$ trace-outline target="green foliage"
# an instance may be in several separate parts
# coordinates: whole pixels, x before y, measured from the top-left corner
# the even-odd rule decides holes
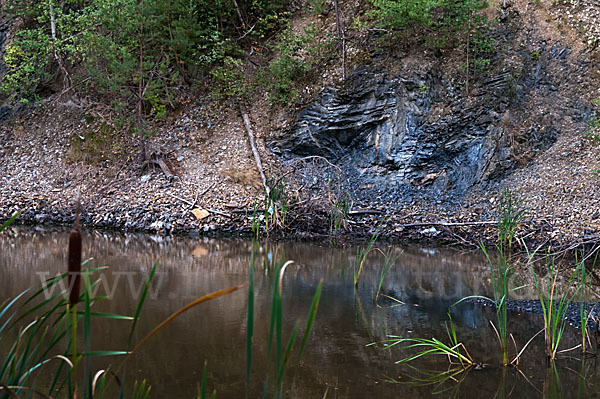
[[[597,143],[600,142],[600,117],[594,116],[587,121],[587,128],[583,135],[584,137]],[[600,108],[600,97],[592,101],[592,102],[596,107]]]
[[[261,230],[261,226],[264,226],[264,231],[268,234],[272,231],[279,228],[285,228],[286,224],[286,220],[292,201],[289,195],[285,184],[282,178],[268,178],[266,182],[268,189],[264,194],[264,199],[255,201],[253,212],[252,225],[253,237],[258,238]],[[261,202],[264,207],[263,209],[258,209]]]
[[[5,58],[8,70],[2,82],[2,91],[29,99],[60,72],[66,80],[69,70],[84,68],[77,76],[81,82],[85,82],[89,90],[101,98],[107,96],[120,114],[126,114],[141,101],[145,118],[162,120],[166,115],[167,107],[172,105],[177,88],[195,78],[224,57],[225,39],[218,26],[218,12],[224,8],[220,1],[216,5],[205,2],[146,0],[74,0],[60,3],[49,0],[27,4],[15,1],[10,11],[28,21],[8,47]],[[52,20],[56,28],[54,38],[51,31]],[[143,93],[140,99],[138,90]]]
[[[509,364],[508,353],[508,314],[507,303],[510,293],[524,287],[510,288],[511,279],[516,266],[512,256],[512,244],[518,229],[522,221],[525,210],[520,199],[507,188],[500,195],[498,203],[498,242],[496,246],[496,260],[491,257],[484,244],[480,242],[480,247],[488,262],[491,278],[492,289],[494,295],[492,299],[477,295],[464,298],[456,302],[453,306],[471,298],[482,298],[494,303],[496,308],[497,326],[493,325],[499,342],[502,356],[502,363],[505,367]],[[510,363],[518,362],[519,355]]]
[[[591,310],[585,304],[592,296],[592,274],[595,268],[600,252],[597,252],[590,269],[586,265],[586,259],[585,252],[582,250],[580,254],[581,260],[577,261],[577,269],[578,271],[577,276],[578,294],[580,323],[581,327],[581,336],[582,340],[581,345],[582,354],[587,352],[586,344],[588,339],[588,328],[587,328],[589,320],[592,314]],[[575,253],[577,257],[579,254]]]
[[[214,82],[212,88],[212,92],[215,97],[219,99],[227,98],[246,99],[251,89],[245,79],[242,69],[243,63],[241,59],[227,56],[219,66],[215,67],[211,72]]]
[[[0,232],[1,232],[11,225],[20,215],[22,212],[22,210],[15,213],[15,214],[1,225],[0,226]]]
[[[316,316],[320,300],[322,288],[322,280],[317,286],[306,320],[299,348],[294,352],[298,335],[298,321],[295,322],[286,344],[284,345],[283,323],[284,319],[283,302],[283,278],[285,270],[294,261],[288,261],[284,263],[278,260],[272,274],[272,286],[271,309],[269,323],[267,345],[267,356],[266,361],[269,366],[264,381],[263,397],[266,398],[271,385],[274,399],[283,398],[283,384],[285,374],[293,362],[290,362],[294,356],[298,363],[306,347]],[[253,327],[248,329],[246,355],[251,356],[253,344]],[[254,300],[248,303],[248,324],[254,326]],[[250,373],[250,357],[247,357],[247,386],[249,385]],[[250,275],[250,286],[254,288],[253,271]],[[249,298],[254,296],[253,288],[249,293]],[[253,262],[250,267],[254,267]]]
[[[270,63],[268,69],[270,75],[268,84],[270,86],[271,100],[275,99],[279,100],[282,104],[287,105],[297,97],[299,91],[294,86],[295,79],[309,70],[309,66],[300,54],[304,44],[304,38],[295,34],[291,28],[287,28],[281,35],[275,49],[278,54]]]
[[[473,58],[473,72],[476,74],[481,74],[485,75],[489,74],[489,70],[491,62],[491,56],[495,51],[495,41],[493,38],[487,37],[488,31],[487,23],[484,19],[477,21],[477,24],[470,34],[471,38],[470,50]]]
[[[264,77],[265,83],[269,89],[271,102],[279,101],[282,105],[289,105],[297,99],[299,94],[298,83],[305,76],[330,53],[334,42],[330,36],[319,38],[315,27],[311,25],[303,29],[303,34],[296,34],[290,26],[281,33],[273,49],[276,55],[269,63],[268,72]]]
[[[548,281],[544,285],[542,280],[530,263],[530,270],[534,280],[534,285],[540,301],[544,322],[544,328],[546,347],[546,352],[549,362],[553,362],[557,356],[558,348],[564,333],[566,325],[566,319],[568,307],[579,292],[579,288],[576,292],[571,293],[565,292],[559,292],[557,281],[559,274],[559,270],[553,257],[546,256],[546,277]],[[566,286],[569,287],[581,276],[580,271],[581,264],[569,277]],[[581,327],[585,329],[585,324]]]
[[[400,254],[394,256],[394,251],[391,247],[389,250],[384,253],[384,264],[381,269],[380,272],[377,292],[376,293],[375,302],[376,304],[380,295],[382,286],[385,279],[392,267],[394,266],[400,255]],[[393,299],[397,302],[402,303],[394,298]]]
[[[265,196],[265,220],[266,230],[277,227],[284,227],[286,223],[286,218],[290,204],[290,201],[287,194],[285,183],[280,179],[269,178],[267,181],[267,185],[269,189],[268,195]]]
[[[352,205],[353,201],[350,192],[346,192],[334,199],[330,198],[331,205],[330,210],[330,235],[335,235],[341,227],[347,228],[347,222]]]
[[[380,232],[385,226],[385,224],[382,224],[376,228],[369,241],[366,247],[358,250],[355,260],[353,268],[354,274],[354,286],[358,287],[359,282],[361,273],[368,255],[374,250],[381,251],[377,248],[374,248],[375,243],[377,240]]]
[[[232,39],[239,36],[239,18],[230,0],[207,1],[171,0],[71,0],[60,2],[54,0],[32,1],[12,0],[7,9],[16,16],[23,18],[25,22],[7,48],[5,59],[8,70],[2,81],[2,90],[19,98],[32,98],[45,87],[53,84],[59,74],[67,75],[76,69],[79,83],[85,82],[89,92],[96,93],[99,97],[106,96],[124,106],[118,112],[125,113],[138,104],[137,91],[142,82],[144,115],[152,119],[162,119],[174,100],[178,88],[183,84],[190,84],[200,80],[216,65],[220,67],[213,72],[213,77],[220,82],[238,69],[240,62],[227,53],[231,48]],[[246,22],[257,26],[254,32],[263,35],[278,29],[287,19],[287,0],[238,1]],[[241,82],[226,95],[237,95],[244,81],[236,74],[234,82]],[[56,27],[54,37],[51,29],[52,21]]]
[[[497,209],[498,215],[498,236],[499,246],[503,248],[509,262],[511,261],[511,257],[512,245],[517,231],[522,222],[526,210],[522,202],[518,196],[506,188],[502,193],[499,198]]]
[[[307,0],[309,4],[312,8],[312,13],[316,15],[321,15],[324,11],[325,4],[325,0]]]
[[[369,15],[379,20],[382,26],[389,29],[410,29],[416,32],[423,31],[433,31],[448,39],[452,37],[452,33],[465,30],[469,24],[473,24],[475,19],[482,18],[475,15],[476,12],[487,7],[487,3],[482,0],[415,0],[407,1],[385,0],[370,0],[375,8]]]

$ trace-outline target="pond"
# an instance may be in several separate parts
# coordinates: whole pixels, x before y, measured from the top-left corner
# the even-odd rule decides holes
[[[317,315],[305,352],[299,360],[292,356],[284,381],[284,397],[311,398],[420,397],[495,397],[529,398],[534,397],[600,397],[600,374],[593,358],[579,361],[579,351],[570,352],[573,357],[558,360],[556,370],[547,370],[542,335],[534,339],[527,349],[518,369],[497,367],[500,358],[496,336],[488,321],[496,318],[493,310],[471,303],[463,303],[453,308],[452,317],[458,336],[475,360],[487,366],[458,374],[444,383],[396,362],[412,353],[395,347],[384,350],[381,345],[366,346],[394,335],[403,337],[438,338],[446,341],[447,308],[459,299],[469,295],[491,295],[487,263],[481,253],[430,247],[377,245],[382,249],[392,251],[397,260],[383,281],[380,297],[375,301],[384,257],[375,252],[367,258],[357,289],[353,285],[357,246],[334,247],[310,243],[253,243],[249,241],[139,235],[85,231],[84,236],[84,258],[91,258],[90,265],[108,267],[94,275],[101,280],[96,294],[112,297],[95,305],[96,311],[133,315],[143,283],[153,264],[157,263],[156,275],[138,325],[135,340],[139,340],[170,315],[193,300],[208,293],[248,282],[251,257],[254,251],[255,320],[250,397],[261,397],[265,376],[272,363],[267,361],[269,326],[274,265],[279,260],[294,260],[282,277],[284,342],[298,321],[299,346],[315,290],[322,280],[322,294]],[[199,305],[183,314],[153,337],[127,361],[126,371],[129,381],[146,379],[152,386],[151,397],[195,398],[205,361],[209,391],[216,390],[218,398],[243,398],[245,391],[248,288]],[[19,227],[9,229],[0,235],[0,303],[30,287],[39,287],[42,280],[65,271],[68,235],[66,231]],[[101,319],[93,324],[92,341],[94,350],[121,350],[126,348],[130,324],[126,321]],[[511,317],[509,328],[519,349],[542,327],[541,317],[534,315]],[[447,359],[439,356],[419,360],[412,365],[428,372],[443,372],[449,369]],[[564,348],[576,345],[580,332],[574,328],[567,328]],[[122,359],[94,359],[94,369],[119,364]],[[536,297],[530,288],[518,292],[521,297]],[[0,349],[6,351],[10,342],[3,336]],[[409,375],[422,377],[420,382]]]

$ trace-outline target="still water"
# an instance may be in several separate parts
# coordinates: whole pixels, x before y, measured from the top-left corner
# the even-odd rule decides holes
[[[301,335],[317,284],[323,282],[321,301],[307,348],[299,362],[292,358],[284,383],[284,397],[309,398],[389,398],[464,397],[469,398],[600,397],[599,373],[595,358],[586,360],[564,359],[559,361],[556,374],[546,369],[541,335],[532,342],[517,370],[496,368],[499,361],[497,341],[489,323],[496,316],[492,310],[466,303],[454,307],[452,316],[459,338],[477,362],[493,365],[460,374],[440,385],[419,383],[406,375],[426,376],[396,362],[410,353],[396,348],[386,350],[368,344],[385,340],[389,334],[404,337],[438,338],[446,340],[447,308],[465,295],[490,295],[487,264],[481,253],[415,246],[379,247],[393,252],[398,258],[383,282],[379,301],[375,301],[383,258],[375,252],[367,259],[358,287],[354,289],[354,265],[358,247],[335,248],[304,243],[253,243],[244,241],[115,234],[84,231],[84,258],[91,258],[90,266],[108,266],[95,276],[101,280],[96,294],[112,297],[95,305],[97,311],[130,315],[134,313],[140,289],[153,264],[157,263],[157,272],[137,330],[137,341],[171,314],[195,299],[208,293],[248,282],[251,254],[255,252],[255,322],[250,397],[261,397],[266,371],[272,363],[267,361],[267,342],[273,281],[273,264],[278,260],[294,260],[283,276],[283,327],[285,339],[298,321]],[[127,362],[128,379],[146,380],[152,385],[151,398],[195,398],[203,367],[207,361],[209,391],[216,390],[218,398],[243,398],[245,390],[247,313],[248,291],[244,288],[229,295],[200,305],[185,313],[156,335]],[[30,287],[39,287],[41,280],[65,272],[68,231],[21,228],[9,229],[0,235],[0,303]],[[92,333],[93,350],[121,350],[127,348],[128,321],[97,320]],[[509,328],[519,349],[542,327],[541,319],[533,314],[513,317]],[[422,359],[413,365],[425,370],[443,372],[450,368],[444,357]],[[577,343],[578,330],[568,329],[564,348]],[[93,365],[99,369],[106,367],[107,359],[98,359]],[[520,290],[521,297],[534,296],[530,289]],[[0,340],[0,350],[6,351],[7,343]],[[109,362],[116,366],[121,359],[114,359]]]

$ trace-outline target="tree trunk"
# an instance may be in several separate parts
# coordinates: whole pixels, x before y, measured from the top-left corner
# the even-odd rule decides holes
[[[138,138],[140,149],[140,161],[142,165],[147,161],[147,157],[143,124],[143,59],[143,39],[144,25],[142,19],[139,36],[139,58],[138,81],[138,91],[137,95],[138,99],[137,110],[137,121],[136,125],[138,133]],[[144,8],[144,0],[140,0],[141,10],[142,12]]]

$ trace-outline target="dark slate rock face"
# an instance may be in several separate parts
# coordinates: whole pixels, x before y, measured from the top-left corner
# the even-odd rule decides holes
[[[325,90],[317,101],[300,111],[292,128],[272,138],[268,143],[271,150],[285,159],[319,155],[340,166],[347,175],[350,190],[359,198],[379,199],[383,201],[408,201],[416,198],[439,201],[459,198],[475,186],[483,186],[503,176],[514,164],[503,134],[501,116],[508,108],[505,77],[490,78],[485,84],[487,90],[474,93],[468,98],[432,71],[407,73],[407,76],[390,77],[384,72],[363,71],[350,76],[344,88],[330,88]],[[540,150],[547,148],[556,140],[556,132],[550,126],[544,131],[530,132],[542,136],[533,144]]]

